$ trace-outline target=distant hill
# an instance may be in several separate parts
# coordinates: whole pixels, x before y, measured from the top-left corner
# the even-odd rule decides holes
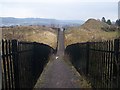
[[[2,21],[0,24],[0,26],[4,26],[19,25],[24,25],[22,26],[31,25],[58,25],[58,24],[63,26],[66,25],[76,25],[76,26],[80,25],[84,23],[84,21],[80,20],[59,20],[53,19],[39,18],[21,18],[7,17],[0,17],[0,21],[1,19]]]

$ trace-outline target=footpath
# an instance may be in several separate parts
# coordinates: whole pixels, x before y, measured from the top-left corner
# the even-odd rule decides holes
[[[58,31],[58,44],[57,53],[56,55],[52,55],[48,63],[44,69],[37,82],[34,88],[89,88],[90,86],[87,82],[76,70],[72,65],[67,57],[65,60],[64,51],[64,32],[62,28]]]
[[[87,82],[76,70],[73,66],[62,59],[62,57],[54,56],[52,58],[46,66],[43,72],[37,82],[34,88],[89,88],[91,87]]]

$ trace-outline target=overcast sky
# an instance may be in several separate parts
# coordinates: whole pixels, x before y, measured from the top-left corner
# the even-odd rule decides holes
[[[23,17],[46,18],[60,19],[65,20],[87,20],[89,18],[101,19],[103,16],[107,19],[110,19],[114,21],[118,18],[118,1],[120,0],[0,0],[0,9],[1,7],[0,17],[14,17],[23,18]]]

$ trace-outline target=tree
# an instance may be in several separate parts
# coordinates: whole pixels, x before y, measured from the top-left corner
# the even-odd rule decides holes
[[[115,24],[118,26],[120,26],[120,19],[118,19],[118,21],[117,19]]]
[[[118,30],[118,36],[120,39],[120,19],[116,20],[116,23],[115,23],[118,27],[117,26]]]
[[[106,23],[109,25],[111,25],[112,24],[110,19],[108,19]]]
[[[104,18],[103,16],[101,21],[106,23],[106,21],[105,16]]]

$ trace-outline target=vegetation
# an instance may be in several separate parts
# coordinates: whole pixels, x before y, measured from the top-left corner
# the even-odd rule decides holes
[[[116,23],[115,24],[117,25],[118,31],[118,35],[120,39],[120,19],[116,20]]]
[[[103,40],[113,39],[118,37],[119,35],[120,37],[120,28],[119,28],[112,24],[113,25],[110,25],[111,23],[110,19],[109,21],[108,19],[106,24],[106,20],[103,16],[102,21],[104,22],[98,21],[100,20],[90,19],[84,23],[84,24],[80,26],[66,28],[68,29],[65,32],[65,46],[75,43],[80,42],[94,41]],[[6,27],[2,27],[2,31],[3,31],[2,35],[3,39],[17,39],[21,41],[30,41],[34,42],[33,41],[42,43],[52,46],[54,48],[56,47],[57,43],[57,31],[56,31],[51,28],[44,26],[34,26],[30,25],[32,26],[16,26]],[[120,24],[120,20],[117,20],[116,23],[118,25]],[[108,23],[110,24],[107,24]]]
[[[56,47],[57,37],[57,32],[51,28],[47,27],[39,26],[17,26],[13,27],[6,27],[2,28],[2,35],[3,39],[16,39],[20,41],[25,41],[36,42],[43,43],[49,45],[54,48]]]
[[[108,32],[109,31],[117,31],[117,35],[119,39],[120,37],[120,19],[117,19],[115,23],[112,23],[110,19],[109,18],[106,22],[105,16],[104,18],[103,16],[101,21],[108,24],[110,26],[108,27],[104,27],[102,28],[103,30]]]
[[[119,19],[117,20],[116,21],[116,25],[120,27],[120,19]]]
[[[105,16],[104,18],[103,16],[101,21],[108,24],[108,25],[112,25],[111,20],[109,18],[106,22]]]
[[[111,26],[106,23],[93,19],[90,19],[87,21],[82,25],[78,27],[74,27],[68,28],[65,32],[65,46],[72,44],[81,42],[85,42],[90,41],[88,42],[94,41],[109,40],[114,39],[118,37],[118,32],[116,27],[115,26]]]
[[[106,23],[109,25],[111,25],[112,24],[110,19],[108,19]]]
[[[105,23],[106,23],[106,21],[105,16],[104,18],[103,16],[101,21]]]

